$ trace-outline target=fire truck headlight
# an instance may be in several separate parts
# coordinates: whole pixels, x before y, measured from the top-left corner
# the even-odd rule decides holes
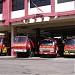
[[[27,52],[27,50],[24,50],[24,52]]]

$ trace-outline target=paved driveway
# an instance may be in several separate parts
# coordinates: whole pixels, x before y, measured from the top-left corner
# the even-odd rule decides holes
[[[4,59],[0,58],[0,75],[75,75],[75,58],[43,58],[35,57],[33,58],[2,58]]]

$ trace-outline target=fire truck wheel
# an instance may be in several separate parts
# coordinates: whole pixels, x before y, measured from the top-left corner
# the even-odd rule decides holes
[[[29,53],[29,57],[34,57],[35,53],[35,51],[34,50],[30,50]]]
[[[17,57],[21,57],[22,55],[22,53],[18,52],[17,53]]]
[[[1,52],[0,55],[1,57]]]
[[[9,48],[8,47],[6,55],[9,56],[11,56],[11,49]]]

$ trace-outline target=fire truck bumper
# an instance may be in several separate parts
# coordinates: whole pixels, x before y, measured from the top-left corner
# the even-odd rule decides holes
[[[27,52],[27,50],[25,49],[13,49],[13,52]]]
[[[75,55],[75,53],[64,52],[64,55]]]
[[[47,54],[54,55],[58,53],[53,52],[39,52],[39,54]]]

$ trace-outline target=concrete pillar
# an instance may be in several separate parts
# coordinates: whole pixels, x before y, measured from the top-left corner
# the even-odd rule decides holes
[[[16,54],[17,53],[13,52],[13,41],[15,32],[14,29],[15,29],[12,25],[11,28],[11,56],[16,56]]]
[[[39,48],[40,36],[40,29],[38,27],[36,30],[36,46],[35,44],[36,48],[36,52],[39,53]]]

